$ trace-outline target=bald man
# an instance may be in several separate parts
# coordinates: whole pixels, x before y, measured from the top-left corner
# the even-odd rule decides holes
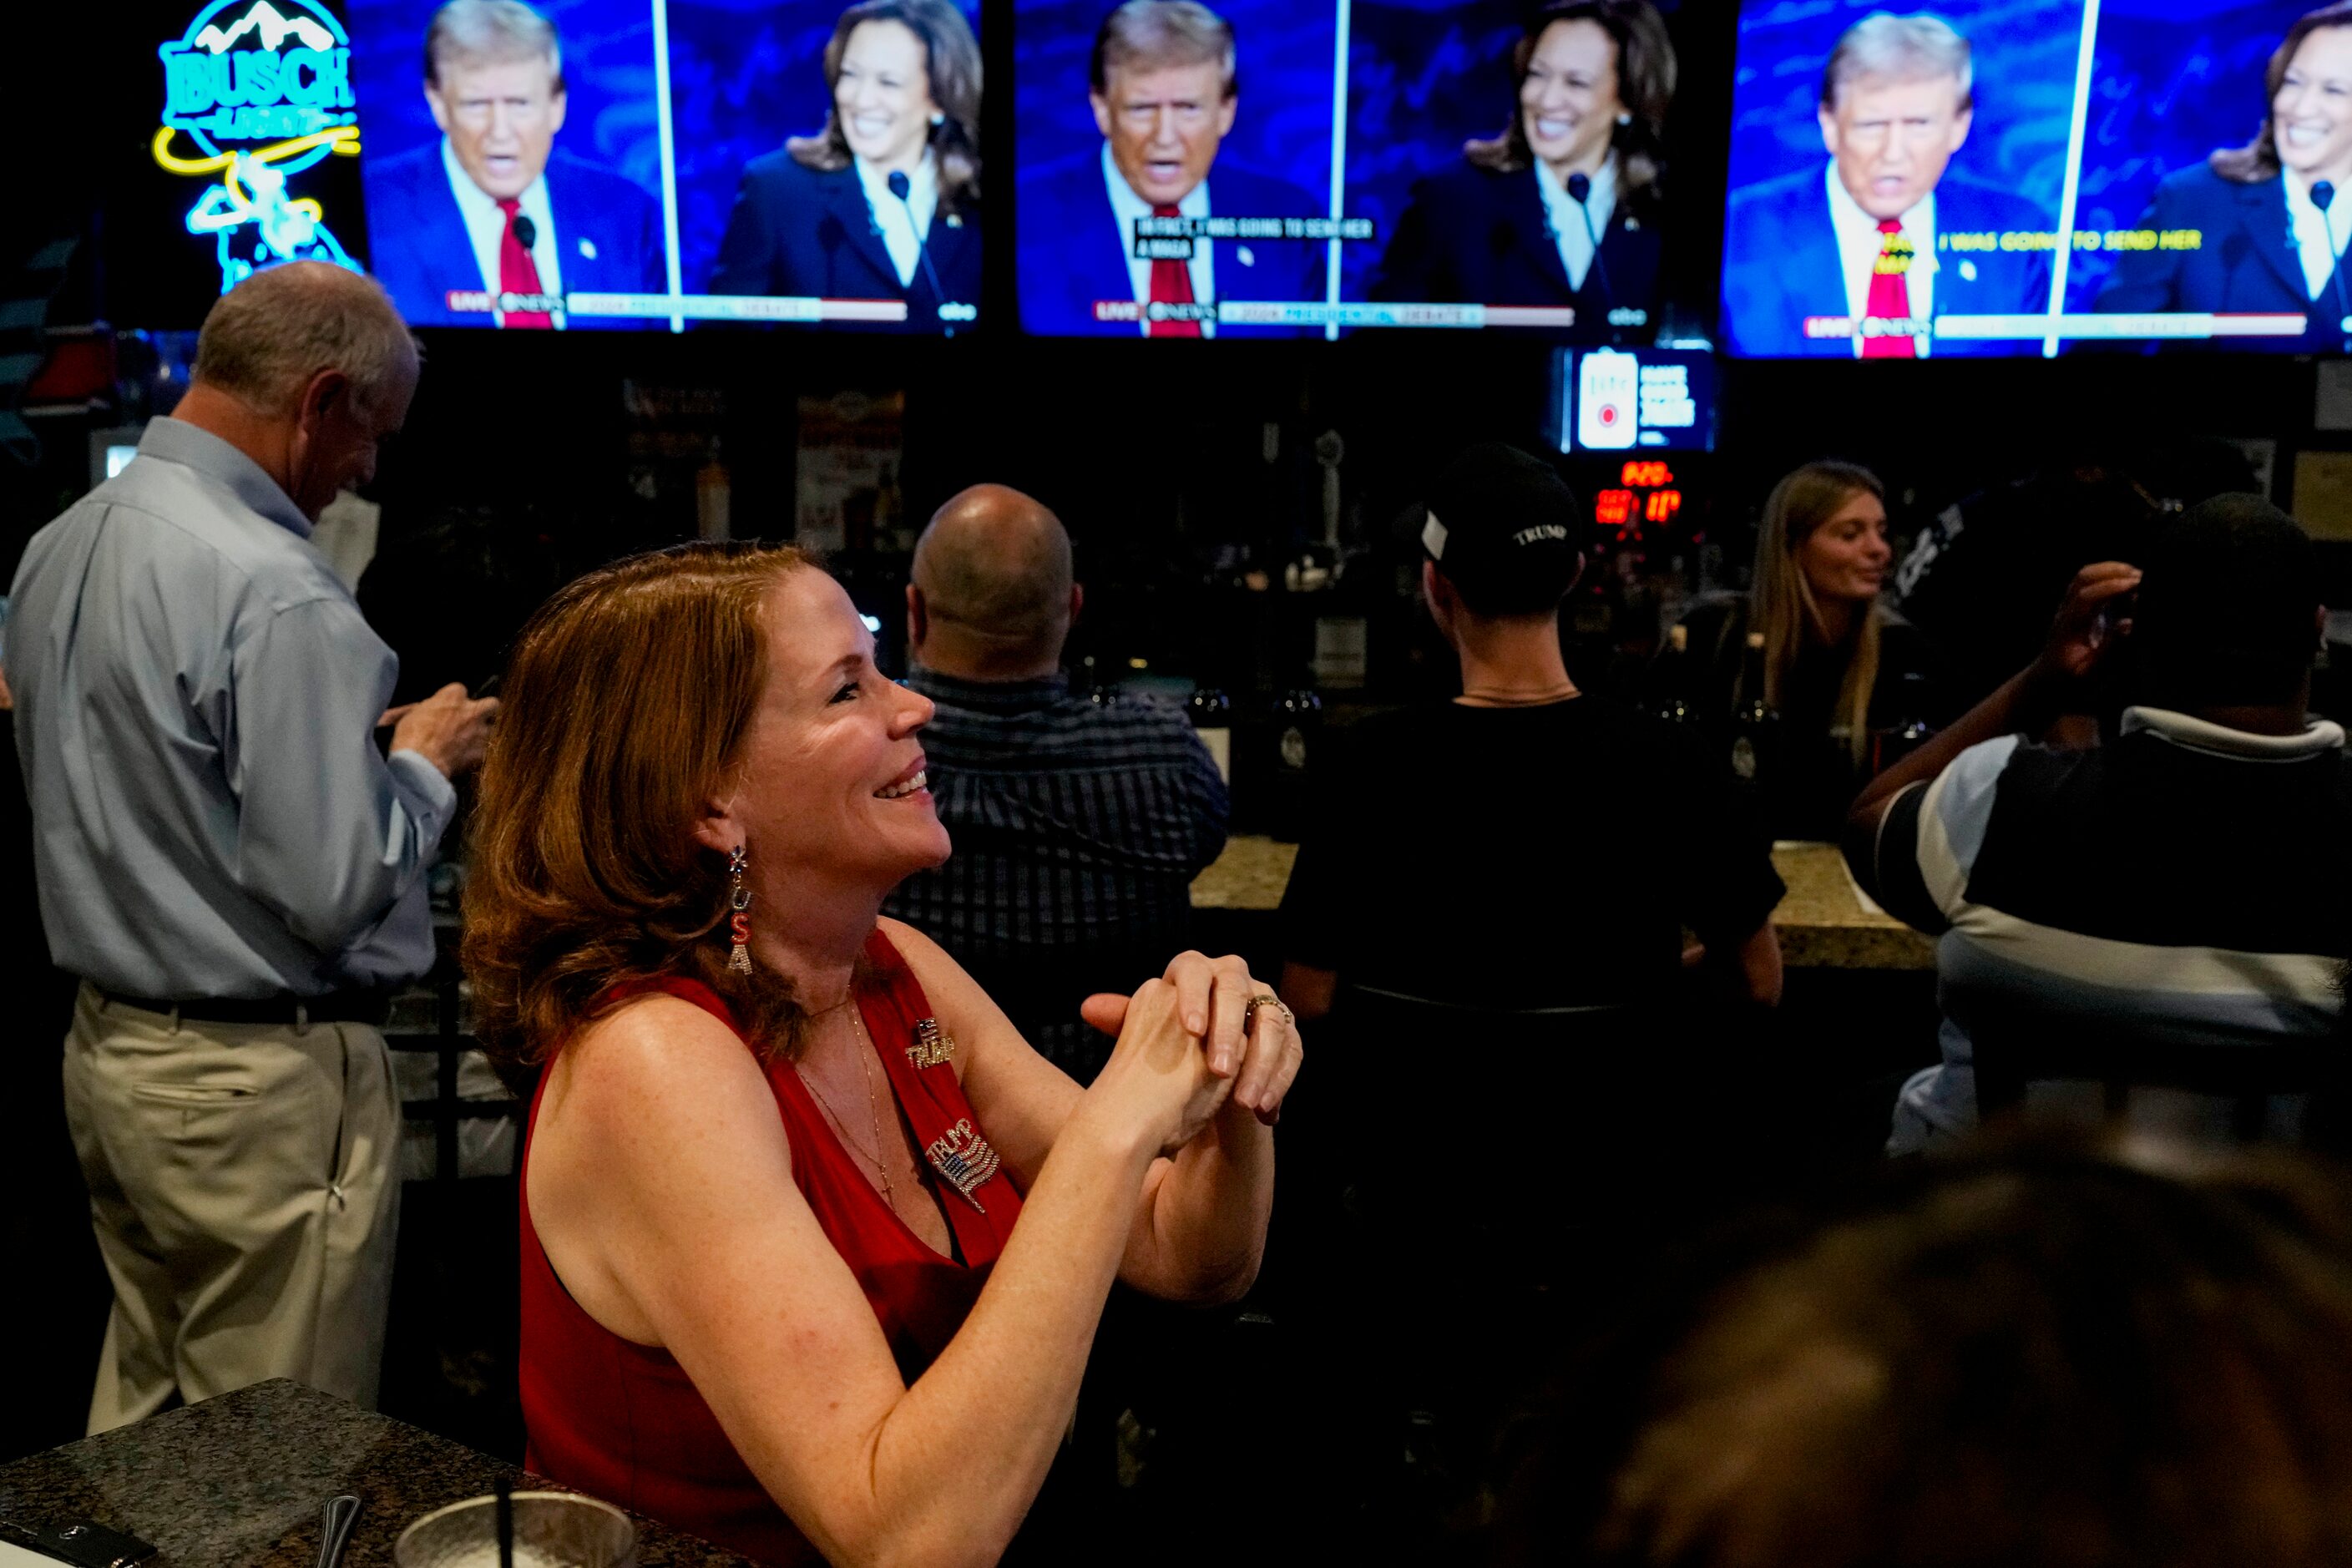
[[[1085,596],[1074,577],[1069,537],[1054,513],[1026,494],[984,484],[954,496],[932,519],[918,545],[907,602],[911,686],[938,706],[921,737],[937,808],[955,844],[948,863],[901,883],[885,910],[933,936],[974,974],[1035,1047],[1083,1084],[1097,1071],[1111,1043],[1078,1020],[1078,1002],[1094,990],[1130,990],[1189,942],[1191,881],[1223,847],[1228,795],[1217,770],[1181,712],[1126,696],[1105,706],[1072,693],[1061,667],[1062,648]]]

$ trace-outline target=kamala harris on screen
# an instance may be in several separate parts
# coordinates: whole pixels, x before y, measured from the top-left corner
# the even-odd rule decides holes
[[[2303,313],[2310,323],[2302,337],[2233,340],[2238,346],[2306,353],[2337,346],[2348,336],[2341,322],[2352,316],[2352,287],[2340,262],[2352,231],[2352,5],[2337,4],[2306,14],[2292,26],[2269,63],[2263,86],[2266,111],[2257,136],[2244,146],[2222,149],[2164,177],[2138,226],[2160,234],[2197,234],[2195,246],[2125,252],[2095,300],[2099,311]]]
[[[1532,15],[1509,59],[1516,101],[1500,134],[1465,143],[1457,163],[1418,183],[1370,284],[1373,299],[1574,307],[1577,337],[1612,336],[1612,319],[1638,333],[1656,323],[1662,237],[1659,220],[1664,120],[1675,85],[1676,59],[1664,23],[1648,0],[1557,0]]]
[[[744,170],[710,284],[712,293],[907,301],[908,318],[884,330],[931,332],[965,319],[981,294],[979,118],[982,89],[981,54],[966,19],[948,0],[864,0],[843,13],[823,58],[832,105],[822,131],[751,161]]]

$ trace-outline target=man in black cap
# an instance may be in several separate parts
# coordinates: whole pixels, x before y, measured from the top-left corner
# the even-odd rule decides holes
[[[1710,963],[1756,1003],[1776,1003],[1781,984],[1779,949],[1768,919],[1784,889],[1722,766],[1673,727],[1577,689],[1563,663],[1557,616],[1583,564],[1577,542],[1589,525],[1568,488],[1547,465],[1506,445],[1486,442],[1458,456],[1430,489],[1422,528],[1423,592],[1433,618],[1460,659],[1463,693],[1448,702],[1377,716],[1337,735],[1317,792],[1318,810],[1284,898],[1285,998],[1302,1017],[1321,1016],[1344,982],[1424,1000],[1488,1009],[1554,1008],[1650,1001],[1675,990],[1683,975],[1683,930],[1698,934]]]
[[[1856,877],[1890,912],[1937,936],[1943,1062],[1906,1084],[1895,1110],[1890,1152],[1927,1150],[1976,1124],[1976,1043],[2095,1028],[2104,1037],[2164,1047],[2323,1039],[2338,1026],[2352,922],[2341,889],[2352,879],[2352,770],[2341,727],[2306,713],[2321,617],[2314,547],[2291,518],[2253,495],[2222,493],[2142,531],[2131,563],[2104,561],[2077,574],[2039,658],[1959,721],[1874,781],[1853,805],[1845,852]],[[2064,750],[2027,742],[2055,713],[2084,711],[2101,690],[2126,701],[2106,744]],[[2232,1125],[2230,1102],[2168,1095],[2126,1107],[2220,1131]],[[2104,1103],[2098,1084],[2081,1084],[2095,1116]]]

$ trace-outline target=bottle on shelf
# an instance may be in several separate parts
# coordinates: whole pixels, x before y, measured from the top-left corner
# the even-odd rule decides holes
[[[1109,706],[1117,700],[1118,690],[1116,684],[1106,683],[1102,668],[1094,655],[1087,655],[1081,659],[1078,683],[1090,701],[1098,706]]]
[[[1310,768],[1320,749],[1322,703],[1319,694],[1311,689],[1296,689],[1284,692],[1274,704],[1272,729],[1273,752],[1268,771],[1268,828],[1276,838],[1297,842],[1311,819]]]
[[[1194,730],[1229,787],[1232,781],[1233,742],[1233,703],[1224,690],[1210,687],[1196,687],[1187,702],[1187,713]]]
[[[1667,629],[1666,647],[1659,658],[1654,678],[1651,710],[1654,715],[1674,724],[1694,723],[1698,715],[1690,696],[1693,688],[1691,660],[1688,649],[1688,627],[1677,623]]]
[[[1761,631],[1748,632],[1739,700],[1734,714],[1731,763],[1736,775],[1761,785],[1777,774],[1782,741],[1780,716],[1769,701],[1766,691],[1766,642]]]

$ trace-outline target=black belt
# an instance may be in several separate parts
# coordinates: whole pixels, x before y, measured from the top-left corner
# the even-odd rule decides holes
[[[344,991],[307,997],[287,994],[257,999],[206,998],[179,1000],[142,997],[99,991],[108,1004],[202,1022],[299,1026],[305,1024],[356,1022],[380,1027],[389,1016],[390,994],[383,991]]]

